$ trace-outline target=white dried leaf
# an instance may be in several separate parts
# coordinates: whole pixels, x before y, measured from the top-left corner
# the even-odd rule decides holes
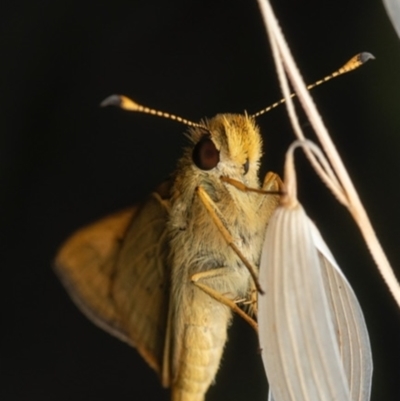
[[[314,243],[319,253],[321,263],[323,279],[332,315],[344,369],[350,388],[351,400],[363,401],[370,399],[373,365],[369,338],[363,314],[355,294],[347,280],[344,276],[318,230],[310,220],[310,224]]]
[[[369,401],[372,366],[370,347],[364,320],[358,303],[350,286],[342,274],[316,228],[307,216],[300,204],[293,208],[279,207],[272,217],[268,226],[260,268],[260,283],[267,293],[259,298],[259,334],[263,360],[272,393],[269,401],[322,401],[326,400],[355,401]]]

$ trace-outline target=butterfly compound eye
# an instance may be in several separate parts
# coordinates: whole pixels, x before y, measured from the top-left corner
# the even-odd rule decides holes
[[[217,166],[220,160],[219,156],[219,152],[215,146],[212,140],[208,136],[204,136],[195,146],[193,150],[192,157],[193,161],[196,166],[202,170],[210,170]]]

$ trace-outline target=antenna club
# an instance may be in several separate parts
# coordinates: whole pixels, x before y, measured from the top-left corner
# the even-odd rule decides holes
[[[108,97],[101,102],[100,106],[103,107],[112,106],[119,107],[126,110],[137,111],[141,111],[142,108],[143,110],[143,106],[141,106],[127,97],[123,95],[119,95],[115,94]]]
[[[363,52],[356,55],[349,60],[341,69],[344,72],[351,71],[359,67],[368,61],[371,60],[375,59],[375,58],[371,53],[367,52]]]

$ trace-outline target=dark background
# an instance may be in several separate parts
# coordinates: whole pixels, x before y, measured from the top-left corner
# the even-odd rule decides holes
[[[0,9],[0,168],[1,230],[2,312],[3,316],[0,399],[4,401],[168,400],[168,391],[161,390],[156,376],[132,349],[92,325],[72,304],[50,268],[57,249],[71,232],[90,221],[138,201],[172,171],[185,141],[181,124],[148,116],[97,107],[102,99],[113,93],[124,93],[147,105],[195,120],[221,112],[253,112],[281,98],[267,41],[256,1],[113,1],[2,1]],[[400,207],[400,146],[400,43],[380,1],[364,0],[311,1],[279,0],[274,5],[294,54],[307,82],[312,82],[340,66],[355,53],[366,50],[375,54],[377,60],[312,92],[313,96],[354,180],[390,261],[400,277]],[[300,199],[318,225],[359,298],[369,328],[375,365],[372,400],[400,400],[400,315],[347,211],[339,206],[299,155]],[[267,387],[252,331],[239,321],[235,321],[221,369],[206,400],[266,400]],[[265,142],[264,170],[282,172],[283,154],[293,136],[283,107],[259,119]],[[303,119],[306,132],[311,131]]]

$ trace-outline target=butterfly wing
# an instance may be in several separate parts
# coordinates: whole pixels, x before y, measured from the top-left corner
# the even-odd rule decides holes
[[[116,213],[78,231],[62,247],[55,260],[55,270],[72,298],[85,315],[104,330],[135,347],[151,367],[161,374],[168,316],[169,288],[169,275],[166,264],[168,251],[166,238],[165,225],[169,212],[169,202],[155,191],[142,205]]]
[[[153,193],[144,206],[135,217],[125,237],[117,262],[117,273],[113,281],[113,291],[116,307],[122,318],[123,326],[127,331],[128,338],[132,339],[138,350],[150,366],[160,373],[162,368],[168,315],[170,276],[167,261],[169,251],[165,227],[169,212],[169,203],[161,198],[157,193]]]

